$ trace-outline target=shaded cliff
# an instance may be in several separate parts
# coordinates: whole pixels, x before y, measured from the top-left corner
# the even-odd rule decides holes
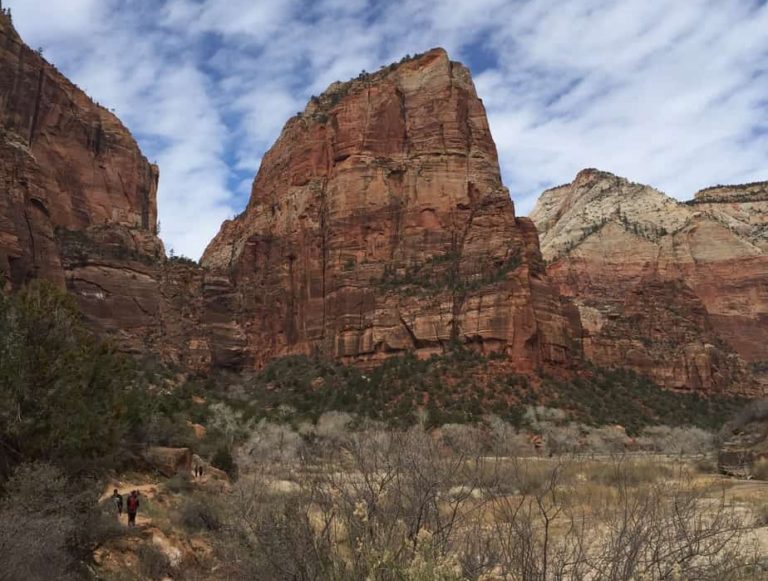
[[[768,359],[768,257],[758,242],[760,226],[749,224],[754,212],[734,204],[757,204],[752,195],[742,202],[724,201],[712,191],[701,203],[682,204],[653,189],[598,170],[583,170],[572,183],[544,192],[531,215],[540,232],[543,254],[549,262],[547,273],[563,295],[571,298],[579,311],[583,329],[582,343],[585,356],[598,365],[627,366],[651,377],[663,385],[679,389],[755,391],[747,364]],[[712,206],[722,206],[716,213]]]
[[[221,325],[231,345],[241,344],[247,366],[258,366],[273,357],[293,353],[320,353],[352,362],[377,360],[394,353],[414,350],[424,355],[443,351],[452,341],[487,351],[505,351],[521,369],[532,369],[546,363],[563,363],[571,359],[568,325],[559,300],[547,281],[533,224],[516,216],[508,193],[501,183],[498,160],[482,103],[477,96],[468,69],[450,60],[441,48],[418,57],[346,83],[336,83],[286,124],[278,141],[264,157],[245,213],[225,224],[205,252],[202,264],[212,272],[229,275],[232,287],[222,288],[222,300],[236,313],[237,327]]]
[[[156,197],[158,169],[144,158],[129,132],[113,114],[96,104],[39,55],[22,42],[5,13],[0,18],[0,185],[0,265],[7,287],[17,288],[33,277],[44,277],[70,289],[77,297],[84,312],[95,329],[118,336],[127,349],[140,350],[156,326],[159,308],[155,269],[164,256],[163,246],[156,234]]]
[[[158,168],[147,161],[130,133],[112,113],[97,104],[21,40],[5,12],[0,15],[0,233],[0,271],[6,291],[16,289],[32,278],[46,278],[74,293],[90,325],[101,334],[113,337],[122,349],[134,352],[156,351],[173,360],[196,363],[207,358],[195,352],[201,341],[193,339],[200,330],[185,331],[201,318],[200,313],[191,314],[168,297],[173,294],[172,286],[165,283],[184,276],[177,265],[166,262],[163,246],[157,234],[157,193]],[[184,294],[203,293],[201,285],[184,288]],[[194,352],[191,359],[185,357],[190,350]]]

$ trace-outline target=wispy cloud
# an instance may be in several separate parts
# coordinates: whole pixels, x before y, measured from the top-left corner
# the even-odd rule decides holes
[[[553,0],[401,0],[384,3],[376,0],[133,0],[7,0],[21,33],[32,46],[44,46],[47,57],[95,98],[116,111],[135,134],[147,156],[161,163],[160,212],[165,243],[180,253],[198,257],[224,218],[244,208],[249,183],[263,154],[278,135],[284,121],[333,80],[344,79],[438,45],[473,68],[478,91],[486,103],[506,182],[521,214],[529,210],[541,189],[570,180],[582,167],[595,166],[651,184],[681,199],[710,184],[768,179],[768,6],[756,0],[623,1],[575,0],[566,3]]]

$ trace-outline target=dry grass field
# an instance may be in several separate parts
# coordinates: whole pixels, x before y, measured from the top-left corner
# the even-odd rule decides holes
[[[223,525],[209,537],[218,550],[216,570],[219,578],[238,579],[505,580],[768,579],[762,568],[768,553],[768,483],[728,479],[709,471],[711,463],[701,456],[636,454],[566,455],[514,457],[452,449],[421,428],[401,432],[372,430],[318,440],[316,447],[280,458],[273,454],[241,463],[241,475],[228,494],[217,499]]]

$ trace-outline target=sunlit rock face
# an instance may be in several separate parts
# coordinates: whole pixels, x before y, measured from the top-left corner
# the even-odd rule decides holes
[[[573,183],[544,192],[531,219],[519,218],[501,181],[495,145],[468,70],[437,49],[346,83],[335,83],[286,124],[279,139],[264,157],[245,212],[224,225],[203,256],[203,265],[167,260],[157,230],[157,168],[148,162],[125,127],[22,42],[4,14],[0,26],[0,266],[4,291],[18,289],[31,278],[45,278],[69,290],[77,299],[90,325],[126,351],[155,354],[186,369],[204,372],[214,368],[257,369],[276,356],[314,353],[363,366],[409,350],[425,357],[459,344],[479,351],[505,353],[510,366],[523,373],[580,366],[582,357],[602,366],[632,367],[670,388],[754,393],[758,388],[748,366],[768,361],[767,185],[761,184],[709,188],[684,205],[650,188],[595,170],[584,170]]]
[[[750,363],[768,360],[768,265],[759,222],[755,224],[753,208],[765,202],[765,184],[749,186],[749,199],[734,200],[730,191],[742,188],[707,190],[691,203],[682,204],[647,186],[634,183],[605,172],[584,169],[572,183],[543,192],[531,216],[539,230],[543,255],[548,261],[547,273],[562,295],[570,298],[579,310],[583,330],[582,344],[585,357],[599,365],[630,366],[668,387],[701,390],[759,390],[747,371]]]
[[[236,314],[237,325],[231,325],[230,347],[242,343],[244,361],[253,368],[274,357],[291,353],[320,353],[351,362],[374,361],[409,349],[426,356],[443,350],[454,341],[483,351],[505,351],[520,369],[532,369],[546,363],[563,363],[572,357],[568,325],[559,300],[547,280],[533,224],[516,216],[508,192],[501,183],[497,154],[481,100],[477,97],[468,69],[450,60],[441,48],[344,84],[336,83],[286,124],[279,139],[264,157],[245,213],[224,225],[203,255],[203,266],[230,279],[232,287],[221,296]]]

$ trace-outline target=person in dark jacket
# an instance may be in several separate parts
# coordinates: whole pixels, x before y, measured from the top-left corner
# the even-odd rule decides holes
[[[134,527],[136,526],[136,516],[139,506],[139,496],[137,490],[133,490],[127,500],[126,505],[128,516],[128,525]]]
[[[123,509],[123,497],[119,493],[117,489],[114,489],[113,494],[111,498],[112,501],[115,505],[117,512],[119,518],[122,515]]]

